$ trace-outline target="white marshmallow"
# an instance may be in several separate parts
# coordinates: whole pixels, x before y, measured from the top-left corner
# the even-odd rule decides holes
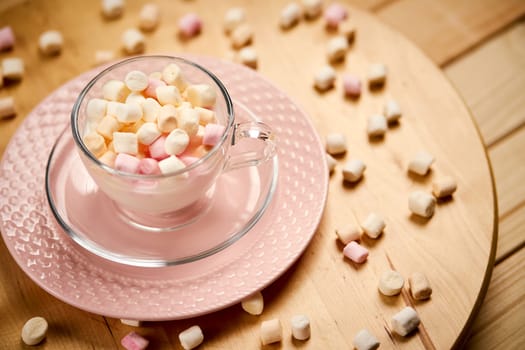
[[[235,49],[239,49],[247,45],[252,42],[254,33],[253,32],[253,28],[249,25],[245,23],[242,23],[233,30],[231,34],[231,39],[232,45]]]
[[[304,12],[305,17],[311,19],[318,17],[321,14],[322,10],[322,0],[302,0],[302,4]]]
[[[457,184],[455,180],[451,177],[444,177],[434,181],[432,184],[432,191],[433,195],[437,198],[443,198],[451,195],[455,192],[457,188]]]
[[[436,203],[436,199],[430,194],[426,192],[422,191],[414,191],[409,195],[408,204],[409,208],[412,213],[420,216],[426,218],[430,218],[434,213]]]
[[[180,91],[184,91],[188,84],[183,75],[181,70],[179,66],[173,63],[171,63],[164,68],[161,74],[162,80],[169,85],[173,85],[177,87]]]
[[[376,337],[367,330],[363,329],[358,332],[354,338],[353,343],[354,346],[356,350],[375,350],[379,348],[380,344],[380,343]]]
[[[291,27],[298,23],[302,15],[302,9],[297,3],[293,2],[286,5],[282,10],[280,14],[280,18],[279,22],[281,27],[284,29],[292,28]]]
[[[124,82],[119,80],[109,80],[104,84],[102,88],[102,92],[103,98],[109,101],[113,101],[124,102],[128,95],[129,95],[130,91],[126,86]]]
[[[408,278],[410,291],[413,298],[417,300],[422,300],[430,298],[432,293],[432,289],[428,280],[424,274],[419,272],[415,272]]]
[[[352,241],[356,241],[360,240],[361,234],[361,229],[356,225],[347,225],[342,228],[336,229],[335,231],[338,238],[342,243],[346,245]]]
[[[102,12],[105,17],[109,19],[113,19],[117,18],[121,16],[124,10],[124,0],[102,0]]]
[[[279,319],[274,319],[270,320],[261,322],[260,333],[262,345],[267,345],[273,343],[282,341],[282,327]]]
[[[383,64],[377,63],[373,64],[371,64],[368,69],[368,77],[369,85],[372,86],[380,86],[384,84],[386,80],[387,71],[387,67]]]
[[[113,151],[109,150],[108,150],[98,158],[100,162],[108,166],[113,168],[115,165],[116,156],[118,156]]]
[[[99,50],[95,51],[95,65],[100,65],[108,63],[114,60],[115,59],[115,55],[114,51],[108,50]]]
[[[371,238],[374,239],[378,238],[381,234],[386,226],[383,217],[376,213],[370,213],[367,217],[361,224],[361,226],[365,234]]]
[[[225,14],[223,23],[224,29],[226,33],[230,33],[242,23],[246,20],[246,14],[244,9],[239,7],[234,7],[229,9],[228,9],[226,13]]]
[[[113,138],[113,133],[119,130],[120,126],[118,121],[114,117],[107,115],[105,117],[101,119],[96,128],[96,131],[104,137],[105,139],[110,140]]]
[[[2,60],[2,65],[1,69],[4,79],[13,80],[21,80],[23,76],[25,71],[24,66],[24,62],[21,58],[17,58],[11,57],[13,58],[6,58]]]
[[[291,325],[292,335],[295,339],[300,340],[306,340],[310,338],[311,332],[310,326],[310,322],[309,318],[305,315],[296,315],[291,318]]]
[[[83,137],[83,142],[84,144],[88,149],[95,157],[99,157],[104,154],[107,150],[107,148],[104,137],[99,134],[95,132],[91,132]]]
[[[206,108],[198,107],[193,108],[198,112],[199,116],[199,123],[204,126],[210,123],[215,123],[216,119],[214,111]]]
[[[139,128],[137,132],[137,136],[138,142],[144,145],[149,145],[155,141],[161,134],[161,133],[158,129],[156,124],[152,122],[146,122]]]
[[[203,333],[201,329],[198,325],[195,325],[185,330],[179,334],[179,340],[182,347],[186,350],[190,350],[195,348],[200,345],[204,341],[204,337]]]
[[[205,84],[195,84],[187,87],[185,92],[187,100],[195,107],[214,107],[217,95],[217,94],[214,88],[209,85]]]
[[[317,89],[321,91],[325,91],[333,87],[336,79],[336,72],[331,66],[325,65],[315,74],[314,79],[314,85]]]
[[[432,164],[435,160],[434,156],[429,153],[425,151],[419,151],[411,160],[408,165],[408,170],[416,174],[423,176],[427,174]]]
[[[170,104],[177,106],[182,103],[182,98],[178,89],[176,86],[169,85],[165,86],[160,86],[156,88],[156,93],[158,102],[162,105]]]
[[[348,161],[347,161],[342,170],[343,178],[346,181],[352,182],[356,182],[360,180],[366,168],[366,166],[362,160],[358,159],[352,159]]]
[[[138,30],[134,28],[132,28],[125,31],[122,35],[122,42],[123,48],[126,53],[130,55],[143,53],[145,49],[145,38],[143,34]]]
[[[177,110],[172,104],[168,104],[161,107],[158,112],[157,122],[158,128],[161,132],[166,133],[170,132],[177,127]]]
[[[152,98],[146,98],[142,105],[143,111],[143,119],[147,122],[156,122],[157,120],[158,114],[161,108],[161,106],[156,99]]]
[[[5,98],[0,98],[0,120],[10,118],[15,116],[16,114],[14,98],[12,97],[3,97]]]
[[[125,101],[125,103],[135,103],[141,106],[142,106],[146,99],[141,93],[142,92],[131,92],[127,97]]]
[[[43,341],[46,336],[48,328],[48,324],[46,320],[42,317],[33,317],[27,321],[24,325],[22,329],[21,336],[22,339],[25,344],[30,346],[35,345]]]
[[[392,329],[398,334],[402,336],[406,336],[418,327],[420,323],[419,317],[416,311],[411,307],[406,307],[393,316],[391,322]]]
[[[136,133],[124,132],[113,132],[113,146],[116,153],[125,153],[131,155],[138,155],[138,139]]]
[[[335,62],[340,61],[344,59],[349,47],[348,41],[346,37],[342,36],[336,36],[328,41],[326,49],[327,55],[329,62]]]
[[[264,307],[264,301],[262,293],[258,291],[245,298],[241,301],[241,306],[243,310],[252,315],[258,315],[262,314]]]
[[[252,47],[243,47],[239,52],[239,58],[241,63],[245,65],[254,69],[257,67],[258,56],[256,50]]]
[[[58,31],[54,30],[50,30],[41,34],[39,38],[39,48],[42,53],[46,55],[54,55],[59,53],[62,49],[63,43],[63,39],[62,34]]]
[[[383,115],[379,114],[370,115],[367,121],[367,132],[369,137],[382,137],[386,132],[388,127],[386,118]]]
[[[329,154],[334,155],[345,153],[347,149],[346,143],[346,139],[345,135],[338,133],[331,133],[326,136],[326,150]]]
[[[178,111],[177,118],[177,127],[183,130],[190,136],[196,135],[199,128],[199,112],[192,108],[183,108]]]
[[[394,99],[388,99],[384,106],[384,115],[386,118],[388,123],[394,123],[398,121],[402,114],[401,109],[397,101],[393,100]]]
[[[139,28],[144,31],[151,31],[155,29],[158,25],[160,21],[160,10],[158,5],[153,3],[148,3],[143,5],[139,14]]]
[[[183,130],[178,128],[171,131],[166,138],[164,145],[165,150],[167,154],[172,155],[179,155],[184,152],[187,147],[189,143],[189,137],[187,133]]]
[[[327,153],[325,154],[328,168],[329,174],[333,172],[335,170],[337,163],[337,161],[329,154]]]
[[[107,114],[115,117],[120,123],[127,124],[135,123],[142,118],[142,110],[141,106],[136,103],[127,103],[129,104],[114,101],[110,101],[107,105]]]
[[[122,319],[120,319],[121,323],[127,325],[135,327],[141,327],[142,325],[142,321],[138,320]]]
[[[180,159],[173,155],[170,156],[160,161],[159,162],[158,164],[162,174],[170,174],[185,168],[186,167],[184,163]]]
[[[89,100],[86,106],[86,123],[96,123],[100,122],[105,115],[106,115],[107,101],[103,99],[95,98],[91,98],[93,99]]]
[[[400,293],[403,287],[404,283],[404,279],[401,274],[396,271],[388,270],[383,273],[379,279],[378,288],[381,293],[386,296],[392,296],[396,295]]]
[[[356,32],[356,28],[351,22],[347,21],[344,21],[338,24],[338,34],[346,38],[346,39],[349,44],[353,42],[355,37]]]
[[[134,70],[127,73],[125,78],[124,81],[128,89],[133,92],[142,91],[148,87],[149,81],[147,75],[143,72],[136,70]]]

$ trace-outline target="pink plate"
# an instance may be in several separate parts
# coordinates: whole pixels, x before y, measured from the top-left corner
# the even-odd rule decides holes
[[[263,288],[280,276],[302,253],[311,239],[319,223],[326,201],[328,178],[323,147],[308,117],[282,92],[250,69],[217,59],[193,56],[188,58],[197,62],[216,74],[224,83],[232,97],[272,127],[278,138],[278,176],[273,198],[260,218],[245,234],[228,247],[206,257],[179,265],[155,268],[131,266],[114,262],[91,253],[74,242],[56,221],[46,199],[45,184],[45,170],[51,149],[68,122],[73,103],[81,89],[100,69],[88,72],[69,82],[51,94],[29,114],[8,145],[0,166],[0,211],[2,236],[11,254],[27,275],[48,292],[67,303],[90,312],[116,318],[148,320],[170,320],[197,316],[229,306],[255,291]],[[253,183],[252,175],[245,175],[244,187],[255,188],[256,196],[266,197],[261,186]],[[258,176],[263,179],[273,172],[259,169]],[[209,226],[219,229],[225,224],[210,221]],[[91,211],[86,214],[97,221],[97,214]],[[63,163],[64,172],[68,173],[67,163]],[[250,220],[236,218],[240,223]]]

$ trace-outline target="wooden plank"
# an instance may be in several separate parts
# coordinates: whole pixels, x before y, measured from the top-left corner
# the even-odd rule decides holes
[[[499,208],[499,213],[502,217],[507,212],[520,204],[525,197],[525,186],[522,185],[525,181],[525,152],[522,151],[525,149],[525,126],[521,128],[501,142],[489,149],[489,154],[492,164],[494,175],[497,180],[497,189]]]
[[[479,314],[474,323],[471,339],[468,344],[467,348],[472,350],[481,349],[485,350],[496,349],[521,349],[525,343],[525,332],[523,332],[523,327],[525,323],[525,249],[522,249],[495,267],[492,278],[489,290]]]
[[[404,34],[427,53],[437,64],[441,65],[448,62],[521,16],[525,13],[525,1],[519,0],[481,0],[477,1],[465,0],[400,0],[381,8],[377,13],[381,19]]]
[[[497,253],[496,258],[496,262],[498,263],[516,250],[524,246],[525,242],[525,236],[523,233],[523,227],[525,227],[525,198],[519,207],[509,212],[504,216],[500,218]]]
[[[486,144],[490,145],[517,127],[525,122],[525,98],[522,97],[525,90],[525,20],[521,20],[508,29],[467,54],[463,55],[461,59],[446,66],[444,70],[464,98],[466,103],[470,108],[479,126]]]

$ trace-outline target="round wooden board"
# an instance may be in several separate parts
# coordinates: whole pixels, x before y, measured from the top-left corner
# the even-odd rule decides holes
[[[248,316],[238,306],[196,319],[152,324],[153,329],[165,329],[167,339],[156,341],[158,348],[170,348],[170,343],[177,344],[177,333],[195,322],[204,329],[207,347],[236,349],[259,348],[259,321],[277,317],[283,321],[284,333],[281,349],[351,349],[354,334],[366,327],[380,340],[383,348],[399,347],[405,349],[431,348],[444,349],[459,345],[464,338],[487,287],[494,258],[497,226],[497,209],[490,167],[478,131],[464,103],[437,67],[407,40],[368,14],[353,9],[349,19],[357,28],[356,39],[343,63],[334,66],[338,73],[336,88],[322,94],[313,90],[313,75],[326,61],[326,42],[336,34],[325,30],[323,20],[302,21],[291,30],[283,31],[278,27],[278,15],[287,1],[183,1],[159,1],[163,17],[159,29],[147,35],[147,53],[186,52],[229,58],[236,56],[222,30],[222,17],[228,7],[238,5],[246,8],[248,21],[255,29],[254,46],[259,54],[259,72],[286,92],[308,113],[322,137],[331,132],[343,132],[348,139],[348,153],[340,159],[330,181],[327,207],[318,230],[303,256],[282,278],[264,290],[266,309],[261,317]],[[106,21],[101,18],[98,2],[56,0],[24,2],[0,14],[0,23],[12,25],[17,37],[16,48],[0,57],[22,57],[27,65],[24,80],[0,90],[0,98],[12,94],[16,99],[18,117],[0,123],[0,152],[4,151],[9,139],[25,116],[40,100],[63,83],[92,67],[96,50],[118,49],[121,33],[136,24],[141,2],[128,0],[124,16],[116,21]],[[356,265],[343,258],[341,244],[336,241],[335,228],[361,222],[371,211],[383,214],[387,224],[384,234],[377,240],[365,239],[363,243],[371,252],[366,264]],[[450,201],[439,202],[434,216],[428,221],[412,217],[407,206],[408,194],[415,189],[430,191],[431,182],[443,175],[450,175],[458,181],[458,190]],[[383,271],[392,267],[406,277],[418,270],[428,276],[434,291],[430,300],[422,302],[412,300],[406,288],[399,297],[382,297],[377,290],[378,278]],[[344,99],[340,79],[345,71],[365,78],[368,65],[374,62],[385,63],[389,70],[385,87],[371,92],[367,87],[358,100]],[[383,141],[370,142],[366,134],[366,119],[371,114],[381,112],[387,97],[395,98],[402,106],[403,116],[398,126],[389,129]],[[390,317],[408,304],[416,308],[423,322],[417,332],[405,338],[390,334]],[[50,28],[61,30],[65,38],[65,46],[61,56],[48,58],[38,54],[37,39],[40,33]],[[189,11],[198,13],[204,20],[203,32],[195,39],[183,41],[176,36],[177,19]],[[430,174],[422,179],[409,175],[406,170],[408,161],[418,150],[427,150],[437,158]],[[28,304],[18,301],[8,303],[6,291],[0,297],[13,324],[8,341],[18,345],[19,339],[15,333],[28,313]],[[342,184],[341,168],[345,161],[354,157],[362,159],[367,165],[364,180],[352,186]],[[304,343],[291,340],[289,319],[296,313],[308,314],[312,322],[312,338]],[[21,294],[9,294],[9,298],[37,298],[46,293],[18,273]],[[74,344],[84,335],[54,330],[55,344]],[[58,322],[79,316],[66,307],[49,310],[48,317]],[[8,250],[1,244],[5,270],[18,271],[14,260],[6,256]],[[115,338],[128,331],[116,322],[109,322]],[[13,276],[2,273],[2,289],[13,283]]]

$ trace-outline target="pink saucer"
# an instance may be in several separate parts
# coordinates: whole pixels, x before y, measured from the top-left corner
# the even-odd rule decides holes
[[[90,312],[116,318],[148,320],[168,320],[192,317],[218,310],[239,302],[244,297],[267,286],[287,270],[306,248],[317,228],[326,202],[328,179],[323,146],[308,117],[282,92],[250,69],[218,59],[192,56],[187,58],[196,61],[213,72],[223,81],[233,98],[245,106],[273,128],[278,138],[278,175],[274,195],[260,219],[241,237],[228,247],[205,258],[179,265],[153,268],[131,266],[114,262],[91,253],[73,241],[56,221],[46,199],[45,184],[46,164],[53,145],[69,121],[69,114],[77,95],[83,87],[100,69],[88,72],[69,82],[51,94],[29,114],[8,145],[0,167],[0,211],[2,236],[12,256],[29,277],[48,292],[67,303]],[[268,179],[266,170],[245,170],[252,175],[246,175],[244,185],[255,191],[253,198],[266,198],[265,190],[253,185],[253,178]],[[153,256],[134,250],[136,256],[149,258]],[[215,221],[205,226],[220,229]],[[256,203],[250,213],[258,212]],[[205,244],[214,244],[210,238]],[[107,242],[100,243],[107,249]]]

